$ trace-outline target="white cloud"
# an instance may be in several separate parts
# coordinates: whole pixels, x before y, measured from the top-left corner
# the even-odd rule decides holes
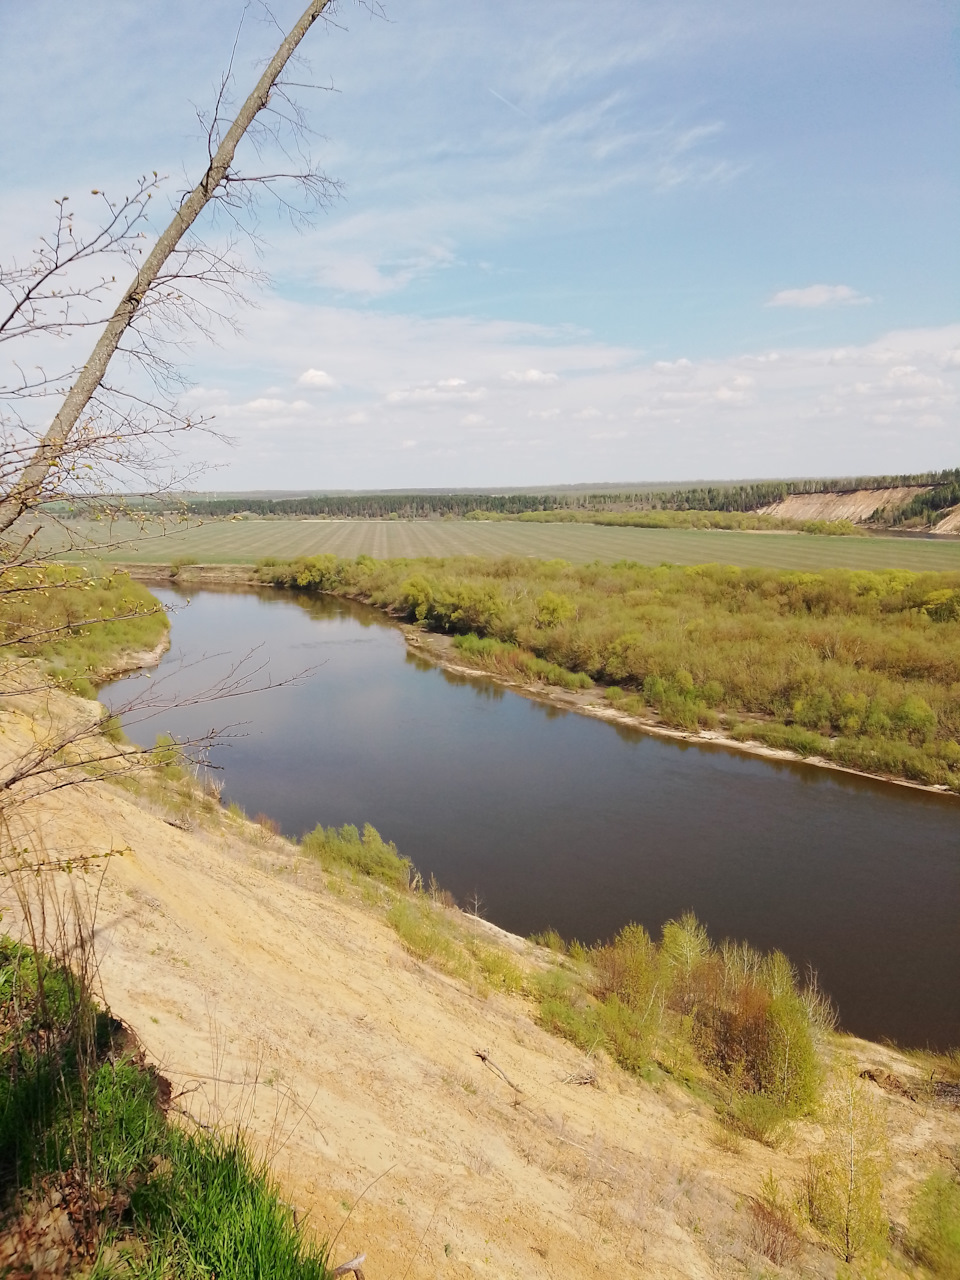
[[[382,298],[402,290],[414,281],[438,269],[452,265],[456,258],[447,246],[433,245],[418,249],[411,246],[406,238],[389,238],[386,243],[403,246],[395,257],[384,257],[371,236],[371,223],[394,221],[388,213],[386,219],[363,217],[346,220],[341,228],[325,234],[324,239],[315,246],[317,259],[317,277],[321,284],[339,293],[355,294],[368,299]],[[337,247],[337,239],[353,247],[345,251]]]
[[[524,371],[509,371],[503,374],[503,381],[533,385],[548,385],[558,382],[558,374],[550,372],[544,372],[535,368],[530,368]]]
[[[329,374],[324,371],[313,368],[309,368],[297,378],[298,385],[306,386],[317,389],[331,389],[336,387],[337,383]]]
[[[775,293],[768,301],[766,305],[770,307],[786,307],[806,309],[840,306],[865,305],[871,303],[872,299],[845,285],[816,284],[804,288],[786,289]]]
[[[300,412],[309,409],[308,401],[298,400],[292,402],[277,398],[259,397],[238,406],[238,408],[253,413],[274,413],[288,411]]]
[[[764,349],[717,359],[654,361],[637,350],[587,340],[580,334],[509,322],[446,317],[428,320],[361,309],[320,308],[273,299],[254,315],[243,340],[227,337],[203,384],[191,397],[238,441],[234,452],[216,452],[218,487],[337,487],[466,486],[578,481],[600,474],[625,481],[758,475],[887,473],[954,465],[960,388],[960,326],[888,332],[861,346]],[[266,391],[272,386],[291,386],[319,349],[351,398],[333,417]],[[533,399],[541,384],[522,375],[550,369],[555,380]],[[250,351],[257,352],[258,371],[250,368]]]
[[[385,397],[386,402],[391,405],[410,404],[441,404],[456,401],[474,401],[483,399],[487,393],[485,387],[478,387],[471,390],[463,390],[467,382],[462,379],[445,379],[434,384],[390,390]]]

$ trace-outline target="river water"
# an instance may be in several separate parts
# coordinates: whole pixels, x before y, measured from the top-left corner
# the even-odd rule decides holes
[[[240,658],[254,685],[302,678],[266,691],[127,717],[127,733],[147,745],[162,731],[193,739],[214,728],[227,731],[210,760],[224,770],[224,803],[235,799],[250,814],[267,813],[294,837],[318,824],[371,823],[428,875],[501,926],[522,935],[552,927],[587,942],[605,938],[633,919],[656,935],[664,920],[692,908],[716,938],[736,937],[764,949],[779,947],[802,969],[811,964],[840,1008],[843,1028],[870,1038],[942,1047],[960,1042],[960,800],[804,765],[769,761],[717,747],[685,745],[624,729],[513,694],[485,679],[462,678],[429,665],[408,650],[401,632],[376,611],[333,599],[269,591],[202,591],[189,600],[172,590],[158,590],[172,617],[172,646],[157,672],[116,681],[100,697],[115,708],[140,693],[156,704],[188,701],[219,681]]]

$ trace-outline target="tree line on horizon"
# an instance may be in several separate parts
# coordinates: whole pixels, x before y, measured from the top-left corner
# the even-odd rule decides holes
[[[154,507],[163,510],[210,518],[247,514],[264,517],[322,517],[346,519],[412,519],[461,518],[485,514],[507,517],[546,512],[685,512],[752,513],[792,496],[902,487],[924,487],[927,491],[915,495],[888,519],[897,526],[919,518],[928,519],[960,503],[960,467],[936,472],[893,475],[719,483],[686,487],[638,487],[590,492],[399,492],[336,494],[314,493],[273,498],[240,493],[221,497],[177,495]],[[58,508],[68,507],[73,514],[84,515],[84,504],[59,502]]]

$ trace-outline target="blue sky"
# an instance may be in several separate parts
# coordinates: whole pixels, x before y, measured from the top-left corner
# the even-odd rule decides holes
[[[187,350],[188,405],[214,414],[234,447],[210,446],[212,488],[453,486],[898,471],[958,465],[960,368],[960,7],[937,0],[602,2],[591,7],[565,0],[386,0],[386,21],[342,0],[336,25],[312,31],[297,78],[336,87],[300,91],[317,134],[312,149],[344,194],[304,233],[264,211],[262,265],[271,279],[234,333]],[[194,110],[210,103],[244,6],[236,0],[168,0],[161,8],[112,0],[35,0],[28,6],[0,2],[0,45],[3,49],[0,233],[8,250],[21,251],[44,222],[54,197],[69,193],[79,209],[92,186],[121,192],[144,169],[171,175],[171,194],[198,174],[203,152]],[[245,91],[275,38],[258,5],[249,6],[237,48],[237,94]],[[288,26],[301,4],[278,0],[273,13]]]

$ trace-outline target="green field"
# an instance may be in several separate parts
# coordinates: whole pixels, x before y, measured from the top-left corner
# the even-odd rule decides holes
[[[353,557],[362,553],[378,558],[464,555],[491,556],[515,555],[580,562],[632,560],[646,565],[714,563],[815,571],[833,567],[873,569],[898,568],[919,571],[960,570],[960,542],[883,537],[831,537],[797,534],[615,528],[602,526],[442,520],[433,521],[349,520],[215,520],[201,526],[142,535],[135,525],[114,524],[110,540],[125,542],[108,557],[115,562],[166,563],[178,558],[191,558],[200,563],[251,564],[268,555],[286,558],[324,553]],[[89,524],[85,530],[94,541],[106,539],[107,529]]]

